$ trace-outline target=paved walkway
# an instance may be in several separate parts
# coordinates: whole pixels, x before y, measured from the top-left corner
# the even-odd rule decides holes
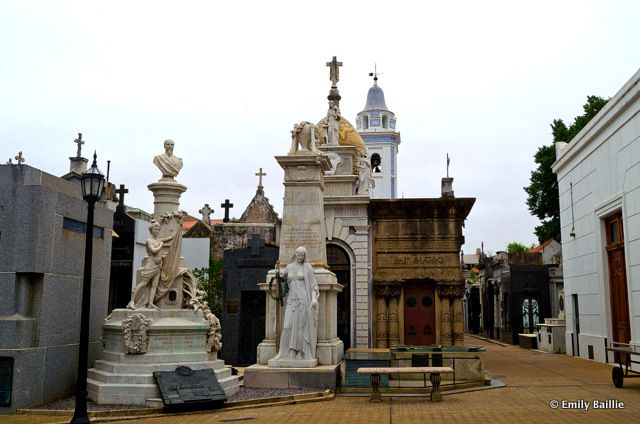
[[[425,397],[385,397],[383,403],[369,403],[367,397],[355,397],[337,396],[334,400],[328,401],[251,409],[167,416],[134,420],[136,424],[206,424],[235,422],[284,424],[291,423],[313,424],[346,423],[352,424],[403,423],[534,423],[640,423],[640,378],[625,380],[623,389],[616,389],[611,382],[611,366],[564,355],[545,354],[512,346],[503,346],[468,336],[467,343],[486,346],[485,368],[492,377],[500,380],[507,385],[500,388],[453,394],[444,393],[444,402],[432,403]],[[0,416],[0,423],[41,423],[64,422],[63,417],[22,416]],[[623,409],[594,409],[593,400],[603,401],[610,400],[624,403]],[[589,410],[561,408],[563,402],[589,402]],[[549,405],[558,401],[559,407],[555,410]],[[118,423],[131,423],[131,420],[122,420]]]

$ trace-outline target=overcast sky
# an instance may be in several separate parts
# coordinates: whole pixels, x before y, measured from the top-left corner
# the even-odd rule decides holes
[[[355,125],[355,116],[364,106],[375,62],[388,107],[395,113],[402,138],[398,158],[398,194],[405,197],[439,197],[449,152],[456,196],[478,198],[466,223],[464,252],[471,253],[484,241],[485,251],[504,250],[510,241],[534,244],[536,219],[528,214],[523,187],[528,184],[537,147],[551,142],[550,124],[555,117],[570,123],[581,111],[587,95],[613,96],[639,68],[640,1],[601,1],[328,1],[309,3],[298,1],[171,1],[4,1],[0,11],[0,150],[2,164],[22,150],[28,164],[59,176],[69,171],[68,156],[75,156],[77,132],[83,132],[85,158],[97,149],[99,166],[104,173],[111,159],[110,181],[129,187],[126,204],[153,212],[153,197],[145,186],[160,177],[151,159],[163,151],[163,141],[169,137],[176,142],[175,152],[185,163],[177,181],[188,186],[180,207],[195,216],[205,202],[215,209],[212,218],[222,218],[220,204],[227,198],[236,205],[230,214],[238,218],[256,191],[258,168],[265,169],[264,190],[279,214],[282,210],[283,173],[273,156],[288,153],[292,123],[304,120],[316,122],[326,114],[330,75],[325,63],[335,55],[342,63],[339,85],[342,115]]]

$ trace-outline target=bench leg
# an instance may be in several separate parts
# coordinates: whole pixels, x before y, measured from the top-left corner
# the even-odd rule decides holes
[[[442,395],[439,389],[440,387],[441,377],[440,373],[431,373],[430,375],[430,379],[432,386],[431,397],[431,401],[435,402],[436,401],[442,401]]]
[[[380,380],[380,374],[371,374],[370,379],[371,381],[372,391],[370,399],[370,402],[381,402],[382,400],[381,394],[379,390]]]

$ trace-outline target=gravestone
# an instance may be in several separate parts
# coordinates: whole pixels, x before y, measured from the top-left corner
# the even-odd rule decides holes
[[[257,234],[253,234],[247,243],[249,247],[224,250],[223,310],[222,323],[224,343],[222,353],[222,357],[226,362],[235,365],[249,365],[256,362],[256,347],[265,337],[265,292],[259,289],[258,284],[264,282],[267,271],[271,269],[278,259],[278,248],[273,246],[265,246],[264,240]]]
[[[170,410],[185,410],[208,409],[223,406],[223,402],[227,400],[225,393],[221,388],[216,378],[214,370],[208,369],[194,370],[186,366],[179,366],[173,371],[157,371],[152,374],[157,382],[161,393],[165,409]]]

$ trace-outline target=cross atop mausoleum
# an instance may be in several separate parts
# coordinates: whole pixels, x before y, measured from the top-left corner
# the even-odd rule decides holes
[[[202,209],[201,208],[198,212],[203,215],[202,216],[202,220],[205,224],[210,225],[211,225],[210,216],[214,211],[214,210],[210,208],[208,204],[205,204]]]
[[[264,247],[265,246],[265,242],[264,241],[260,235],[256,233],[254,233],[248,241],[247,245],[251,248],[251,255],[254,256],[259,256],[260,254],[260,249]]]
[[[15,159],[18,163],[18,165],[22,165],[26,160],[22,155],[22,151],[19,151],[19,154],[15,156]]]
[[[124,206],[124,201],[125,193],[128,193],[129,191],[130,190],[126,189],[124,184],[120,184],[119,189],[118,189],[114,191],[118,194],[119,202],[118,201],[119,206]]]
[[[221,204],[221,207],[225,209],[225,215],[223,219],[223,223],[225,223],[229,221],[229,209],[234,207],[233,203],[231,203],[230,204],[229,199],[225,199],[225,203]]]
[[[342,62],[338,62],[336,56],[333,56],[332,62],[328,62],[327,61],[326,66],[330,68],[330,79],[332,82],[332,87],[337,87],[337,83],[339,80],[339,69],[343,64]]]
[[[261,191],[263,188],[262,181],[262,177],[268,175],[264,172],[263,172],[262,168],[260,168],[258,173],[254,173],[256,174],[254,175],[259,177],[258,191]]]
[[[82,133],[78,133],[78,138],[74,140],[74,144],[75,142],[77,145],[77,155],[76,157],[80,158],[81,156],[81,149],[83,144],[85,144],[85,143],[82,139]]]

